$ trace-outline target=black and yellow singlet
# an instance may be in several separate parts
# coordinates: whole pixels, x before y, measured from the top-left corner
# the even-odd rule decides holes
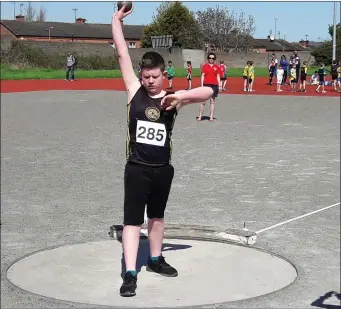
[[[303,65],[303,67],[301,67],[301,76],[307,76],[307,71],[308,69],[306,65]]]
[[[126,144],[126,149],[127,161],[139,164],[153,166],[162,166],[170,164],[172,151],[172,144],[171,140],[172,132],[177,113],[176,108],[166,111],[161,108],[161,102],[162,98],[151,98],[148,94],[145,88],[141,86],[128,105],[128,117],[127,122],[128,128]]]

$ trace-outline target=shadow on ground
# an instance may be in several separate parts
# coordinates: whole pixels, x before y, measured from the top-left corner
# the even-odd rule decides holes
[[[311,306],[328,309],[334,309],[341,308],[340,304],[341,294],[333,291],[327,293],[311,303]]]
[[[136,269],[137,273],[139,273],[143,267],[147,266],[148,260],[149,254],[150,256],[149,249],[149,240],[147,239],[140,239],[140,241],[137,259],[136,265]],[[182,250],[191,248],[192,246],[190,245],[163,243],[162,248],[162,252]],[[121,275],[122,279],[123,279],[126,272],[126,268],[123,251],[122,249],[121,268]],[[122,240],[117,240],[122,243]]]

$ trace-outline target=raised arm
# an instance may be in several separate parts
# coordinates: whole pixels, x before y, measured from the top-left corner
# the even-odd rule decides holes
[[[138,79],[133,68],[132,62],[130,56],[128,52],[128,48],[126,42],[124,38],[122,27],[122,20],[127,16],[133,12],[133,8],[129,11],[125,13],[124,12],[126,6],[124,4],[121,9],[114,14],[112,18],[112,33],[115,46],[117,51],[120,68],[125,86],[128,93],[128,97],[129,101],[130,101],[140,87],[140,84]]]

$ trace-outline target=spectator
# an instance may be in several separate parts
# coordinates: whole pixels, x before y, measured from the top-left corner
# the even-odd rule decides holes
[[[303,67],[301,68],[300,77],[301,77],[300,82],[301,80],[300,84],[300,88],[299,91],[302,92],[306,92],[306,79],[307,75],[308,65],[307,61],[304,61],[303,63]]]
[[[278,61],[274,53],[273,53],[271,57],[269,68],[269,84],[272,85],[273,83],[273,77],[276,76],[277,72],[277,69]]]
[[[192,88],[192,81],[191,83],[192,77],[192,66],[191,61],[187,61],[187,63],[186,78],[188,83],[188,87],[187,90],[191,90]]]
[[[284,71],[281,65],[279,65],[279,69],[278,67],[276,78],[277,78],[277,92],[281,92],[282,91],[281,88],[282,83],[283,79]]]
[[[169,85],[168,89],[172,89],[172,85],[175,73],[174,68],[172,64],[172,61],[168,61],[168,65],[166,69],[167,75],[167,77]]]
[[[296,68],[296,83],[298,83],[300,72],[301,65],[300,60],[300,58],[297,51],[295,51],[294,54],[294,61]]]
[[[213,91],[213,95],[210,99],[210,122],[214,121],[214,113],[215,101],[218,96],[220,83],[220,78],[219,65],[215,64],[216,58],[216,54],[210,51],[207,58],[209,63],[205,63],[202,67],[201,86],[211,87]],[[205,107],[206,102],[202,102],[200,106],[199,117],[198,115],[197,121],[201,121]]]
[[[244,84],[244,91],[247,92],[248,90],[248,82],[249,76],[248,78],[249,72],[248,74],[250,63],[250,61],[247,61],[246,66],[244,68],[242,76],[243,76]]]
[[[290,85],[291,83],[292,92],[296,92],[296,88],[297,78],[296,73],[297,75],[296,65],[294,62],[291,66],[290,73]]]
[[[249,62],[248,77],[248,92],[252,92],[256,90],[253,90],[253,86],[255,77],[254,65],[253,67],[254,62],[252,61]]]
[[[310,85],[318,85],[318,73],[316,70],[312,76],[311,75],[311,80]]]
[[[326,71],[324,65],[325,64],[321,64],[319,69],[318,72],[319,80],[319,84],[317,88],[316,87],[316,92],[321,92],[320,90],[319,90],[322,85],[322,92],[322,93],[326,93],[325,88],[325,79]]]
[[[280,62],[280,66],[281,66],[284,72],[283,75],[282,85],[285,85],[287,81],[288,71],[289,66],[289,62],[287,60],[285,55],[282,55],[281,58]]]
[[[333,84],[334,91],[337,91],[337,86],[338,74],[337,70],[339,66],[339,65],[336,60],[333,60],[331,67],[331,73]]]
[[[69,52],[68,51],[67,58],[67,65],[66,80],[68,81],[70,80],[69,77],[70,72],[71,72],[71,81],[74,81],[75,77],[74,75],[75,63],[75,57]]]
[[[223,60],[220,61],[220,67],[219,65],[220,71],[220,91],[226,90],[227,71],[227,69],[226,65],[225,65]]]
[[[337,72],[338,76],[338,81],[337,81],[339,88],[339,93],[341,90],[341,61],[339,61],[338,64]]]

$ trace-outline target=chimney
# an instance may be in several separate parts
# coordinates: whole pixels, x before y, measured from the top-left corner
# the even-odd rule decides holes
[[[305,48],[306,47],[305,42],[304,40],[300,40],[299,43],[301,46]]]
[[[22,15],[17,15],[15,16],[16,20],[16,21],[20,21],[21,22],[25,21],[25,17]]]
[[[300,40],[299,43],[302,47],[307,48],[309,45],[309,41],[307,40]]]
[[[77,24],[84,24],[86,20],[87,19],[81,18],[77,18],[76,21]]]

